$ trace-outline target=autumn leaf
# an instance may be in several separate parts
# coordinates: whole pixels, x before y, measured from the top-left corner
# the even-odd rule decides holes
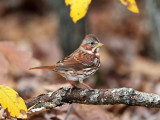
[[[9,62],[22,69],[26,71],[26,72],[30,72],[32,71],[29,71],[29,67],[30,68],[33,66],[39,66],[40,64],[40,63],[36,58],[35,60],[32,56],[32,52],[28,50],[21,50],[17,49],[13,42],[0,42],[0,51],[9,61]],[[38,75],[39,75],[43,72],[41,71],[34,72],[34,71],[31,73],[34,73]],[[5,63],[6,60],[2,60],[4,61],[0,60],[0,62],[2,61],[3,63],[0,64],[0,65],[3,64],[4,64],[3,67],[4,65],[7,66],[7,63]],[[1,74],[1,70],[0,68],[0,72]],[[1,54],[0,57],[1,59],[3,56],[1,58]]]
[[[67,6],[70,5],[70,16],[72,19],[75,24],[77,21],[85,16],[87,12],[89,4],[91,3],[91,0],[65,0],[65,2]]]
[[[74,112],[78,114],[82,120],[113,120],[112,114],[106,111],[105,113],[102,109],[101,110],[99,106],[91,105],[90,104],[88,108],[87,105],[79,104],[75,104],[74,107]]]
[[[24,119],[28,118],[27,117],[27,113],[26,115],[27,109],[27,108],[22,98],[20,97],[19,97],[18,93],[9,87],[7,86],[0,85],[0,103],[3,109],[7,110],[13,118],[14,117]]]
[[[0,76],[2,74],[6,74],[8,70],[8,62],[2,53],[0,53]]]
[[[139,9],[138,8],[135,0],[120,0],[123,5],[127,6],[128,10],[129,10],[135,13],[139,13]]]

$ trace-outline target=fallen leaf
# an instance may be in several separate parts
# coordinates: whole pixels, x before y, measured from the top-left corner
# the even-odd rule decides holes
[[[27,109],[27,108],[22,98],[20,97],[19,97],[18,93],[9,87],[7,86],[0,85],[0,103],[3,109],[7,110],[10,114],[13,117],[25,119],[27,118],[27,113],[26,115]]]
[[[0,53],[0,74],[2,75],[6,73],[7,73],[8,69],[8,62],[4,56],[4,55]]]
[[[6,78],[3,73],[2,75],[1,73],[0,78],[0,85],[8,85],[10,83]]]
[[[108,112],[102,110],[99,106],[91,105],[76,104],[74,104],[73,108],[74,112],[77,112],[75,113],[79,115],[82,120],[111,120],[113,119],[112,115]]]
[[[0,120],[2,120],[4,112],[4,108],[3,110],[1,106],[0,107]]]
[[[6,55],[6,57],[9,61],[11,63],[24,70],[28,72],[34,73],[35,74],[39,75],[43,72],[41,70],[33,71],[31,71],[28,69],[34,66],[39,66],[40,64],[40,62],[32,57],[32,52],[30,51],[20,50],[19,51],[16,47],[13,42],[0,42],[0,52],[2,52],[5,57]]]
[[[70,87],[70,84],[68,83],[64,83],[66,84],[57,84],[49,85],[45,85],[43,88],[48,91],[55,91],[63,87]]]
[[[154,61],[140,57],[135,58],[132,62],[130,67],[130,71],[133,73],[136,73],[145,75],[149,76],[153,78],[159,78],[160,76],[160,63],[157,62],[156,64]]]

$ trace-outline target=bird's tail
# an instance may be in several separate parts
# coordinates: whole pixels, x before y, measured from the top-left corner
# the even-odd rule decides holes
[[[42,66],[30,68],[29,70],[36,69],[54,69],[55,65],[51,65],[53,66]]]

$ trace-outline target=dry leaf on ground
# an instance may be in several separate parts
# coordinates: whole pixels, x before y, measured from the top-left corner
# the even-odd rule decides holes
[[[160,63],[155,63],[154,61],[140,57],[135,58],[132,62],[130,67],[130,71],[133,73],[143,74],[154,78],[158,78],[156,77],[160,78]]]
[[[0,75],[6,74],[8,70],[8,62],[4,56],[4,55],[0,53]]]
[[[7,86],[0,85],[0,103],[2,106],[2,108],[6,110],[7,108],[7,110],[12,117],[21,118],[26,119],[27,117],[27,113],[26,115],[27,109],[27,108],[22,98],[20,97],[19,97],[18,93],[9,87]]]
[[[24,70],[27,72],[29,72],[40,75],[41,74],[41,70],[33,71],[29,71],[29,67],[30,68],[34,66],[39,66],[40,64],[40,62],[32,57],[32,55],[31,51],[26,51],[18,50],[14,44],[13,42],[0,42],[0,51],[9,61],[11,63]]]
[[[66,84],[58,84],[46,85],[42,87],[47,91],[55,91],[61,88],[62,87],[70,87],[70,84],[68,83],[64,83]]]
[[[111,120],[112,118],[112,114],[108,112],[104,111],[103,110],[98,107],[100,106],[90,105],[75,104],[74,103],[73,111],[76,112],[77,115],[80,116],[81,119],[84,120]]]

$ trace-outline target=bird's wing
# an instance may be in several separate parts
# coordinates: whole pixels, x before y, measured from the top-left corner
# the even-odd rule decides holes
[[[93,56],[91,56],[87,54],[86,54],[82,53],[84,54],[79,54],[75,55],[73,54],[69,56],[58,62],[57,63],[54,68],[53,70],[80,70],[85,68],[89,68],[94,66],[94,61],[93,63],[94,59]]]
[[[65,70],[73,71],[76,70],[74,71],[79,70],[81,70],[85,68],[90,68],[95,66],[94,61],[95,56],[91,55],[81,51],[81,52],[77,50],[76,51],[67,57],[66,57],[62,60],[58,62],[57,63],[57,64],[50,66],[43,66],[31,68],[29,69],[51,69],[56,71]]]

